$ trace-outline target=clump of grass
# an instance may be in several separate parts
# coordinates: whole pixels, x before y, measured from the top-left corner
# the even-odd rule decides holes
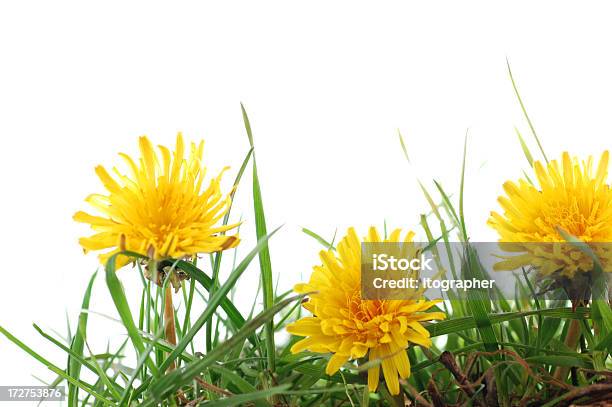
[[[142,283],[139,308],[130,308],[115,268],[116,256],[109,260],[103,273],[107,287],[128,337],[121,345],[95,354],[87,342],[91,303],[93,282],[100,275],[94,274],[83,295],[83,308],[72,334],[66,341],[35,326],[37,332],[65,353],[66,361],[60,365],[50,361],[0,326],[0,333],[44,365],[56,376],[49,385],[68,385],[68,405],[121,406],[142,405],[185,406],[383,406],[413,405],[430,406],[460,405],[491,406],[547,406],[568,405],[575,402],[592,403],[610,399],[612,392],[610,352],[612,345],[612,313],[602,294],[596,301],[576,307],[567,302],[550,303],[536,295],[533,279],[526,273],[516,286],[516,298],[507,298],[500,292],[492,299],[478,290],[450,292],[440,311],[447,313],[447,320],[425,326],[433,338],[439,338],[429,350],[411,345],[408,354],[412,366],[410,379],[401,381],[400,396],[391,396],[383,385],[375,393],[369,392],[364,367],[349,365],[332,376],[324,374],[328,356],[308,352],[292,355],[289,349],[299,338],[291,337],[287,342],[275,342],[275,336],[287,324],[300,316],[302,296],[276,292],[272,283],[272,263],[267,245],[278,229],[268,233],[255,157],[255,143],[246,111],[242,112],[250,147],[235,180],[235,191],[250,163],[253,173],[252,185],[257,244],[237,261],[226,279],[219,278],[222,262],[228,263],[228,254],[211,254],[209,265],[177,260],[169,266],[188,275],[175,308],[176,346],[164,340],[164,295],[168,280],[160,287],[147,279],[140,265],[143,256],[128,251],[120,254],[134,258]],[[435,194],[418,180],[432,211],[420,217],[424,234],[432,244],[441,242],[449,257],[460,256],[460,268],[451,270],[453,276],[486,276],[489,271],[482,266],[471,243],[463,209],[467,144],[466,136],[457,203],[441,183],[434,180]],[[232,300],[231,292],[256,256],[259,260],[261,296],[255,294],[251,314],[243,315]],[[308,229],[303,230],[326,249],[333,248],[335,237],[327,239]],[[578,326],[578,347],[568,346],[565,341],[573,326]],[[453,253],[450,242],[456,240],[463,242],[462,253]],[[519,139],[530,164],[533,160],[525,139]],[[253,315],[258,300],[263,302],[263,311]],[[195,343],[200,337],[205,341],[202,349]],[[407,148],[400,135],[401,144],[407,157]]]

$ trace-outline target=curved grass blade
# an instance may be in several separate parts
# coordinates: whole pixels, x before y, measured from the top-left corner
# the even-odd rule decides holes
[[[333,242],[329,242],[315,232],[305,227],[302,227],[302,232],[316,240],[320,244],[328,249],[336,250],[333,244]]]
[[[531,168],[532,166],[533,168],[533,157],[526,143],[518,129],[515,127],[514,129],[519,139],[519,142],[521,146],[523,152]]]
[[[251,147],[246,156],[235,178],[232,189],[230,193],[230,202],[229,207],[223,218],[222,225],[227,225],[229,221],[229,218],[233,203],[233,199],[245,170],[252,154],[254,149]],[[209,298],[212,296],[219,283],[219,274],[223,252],[221,251],[216,253],[213,266],[212,275],[213,284],[209,290]],[[206,326],[206,348],[208,352],[212,347],[212,318]],[[225,236],[225,230],[220,234]]]
[[[274,294],[272,268],[269,249],[267,244],[258,255],[260,266],[263,294],[263,300],[264,310],[270,309],[274,303]],[[261,191],[260,184],[258,176],[255,153],[253,153],[253,197],[255,217],[256,233],[258,240],[267,235],[267,230]],[[275,358],[274,325],[273,321],[269,321],[266,325],[265,329],[266,335],[266,349],[268,365],[268,369],[274,373],[275,367]],[[241,109],[247,135],[252,149],[254,149],[253,137],[250,122],[244,107],[241,103]]]
[[[486,290],[476,289],[467,291],[467,304],[475,323],[486,350],[491,352],[499,349],[498,340],[492,326],[492,322],[489,316],[492,310],[491,301]],[[481,264],[475,249],[467,242],[465,252],[463,279],[469,279],[474,278],[478,280],[484,280],[489,279]]]
[[[83,354],[88,318],[88,313],[81,311],[78,320],[78,327],[75,336],[73,337],[70,349],[75,356],[69,354],[68,359],[68,366],[67,373],[72,377],[78,380],[80,376],[81,367],[81,363],[77,358],[82,358]],[[97,271],[91,277],[83,298],[81,309],[85,310],[89,308],[90,300],[93,284],[97,275]],[[75,405],[78,401],[78,387],[72,384],[68,384],[68,405]]]
[[[514,79],[510,65],[508,59],[506,59],[508,72],[515,94],[516,95],[523,113],[526,119],[531,131],[544,158],[547,164],[549,161],[545,153],[541,143],[537,135],[534,127],[528,115]]]
[[[504,313],[493,313],[488,316],[492,324],[498,324],[518,318],[523,318],[527,316],[540,314],[544,316],[569,319],[583,319],[591,317],[589,308],[579,307],[574,311],[570,308],[563,307],[561,308],[553,308],[538,310]],[[477,327],[475,319],[471,316],[466,317],[451,319],[430,324],[426,326],[432,337],[450,334],[476,328]]]
[[[234,406],[241,406],[259,400],[263,400],[278,394],[284,393],[290,386],[289,384],[285,384],[267,389],[244,394],[235,395],[223,399],[211,401],[208,403],[202,403],[203,407],[208,405],[217,407]]]

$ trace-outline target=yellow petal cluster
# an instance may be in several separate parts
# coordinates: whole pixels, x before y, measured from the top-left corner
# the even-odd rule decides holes
[[[506,256],[505,260],[495,265],[497,270],[512,270],[522,267],[535,266],[543,276],[573,277],[576,272],[587,272],[593,269],[593,260],[573,246],[565,242],[560,230],[565,232],[589,244],[603,263],[604,269],[608,270],[607,264],[612,265],[612,253],[607,242],[612,242],[612,190],[607,182],[609,161],[609,152],[604,151],[595,170],[592,156],[583,162],[565,152],[560,161],[552,160],[546,167],[540,162],[533,163],[538,186],[522,178],[516,183],[509,181],[503,185],[506,196],[499,196],[498,201],[503,209],[503,215],[492,211],[488,224],[499,233],[501,246],[504,250],[521,253],[515,256]]]
[[[229,209],[231,197],[222,194],[220,184],[222,173],[211,179],[208,185],[204,184],[206,169],[202,162],[204,145],[203,141],[198,144],[191,143],[187,152],[182,134],[178,133],[174,151],[161,145],[156,150],[148,138],[143,136],[139,140],[140,157],[135,160],[126,154],[119,154],[128,168],[125,173],[113,168],[112,175],[102,166],[97,166],[95,171],[106,189],[107,194],[91,194],[86,200],[98,213],[94,215],[79,210],[74,216],[75,221],[89,224],[96,234],[80,238],[79,242],[85,251],[103,251],[99,257],[103,265],[111,255],[124,250],[132,251],[157,260],[168,258],[181,258],[199,253],[210,253],[234,247],[240,242],[237,236],[227,236],[222,233],[238,225],[217,226],[219,221]],[[119,267],[128,263],[128,257],[120,256],[117,260]]]
[[[444,312],[424,312],[440,301],[410,300],[361,300],[361,242],[354,229],[350,228],[346,236],[339,242],[336,252],[329,250],[320,252],[321,265],[315,267],[308,284],[297,284],[294,290],[300,293],[314,292],[303,306],[313,314],[289,325],[286,330],[293,335],[306,337],[293,345],[291,352],[296,353],[306,350],[321,353],[333,353],[326,367],[326,374],[334,374],[344,364],[351,360],[368,357],[374,367],[368,368],[368,386],[371,391],[375,391],[378,385],[381,366],[388,389],[394,395],[399,393],[399,378],[407,378],[410,374],[410,364],[405,350],[411,342],[428,348],[431,344],[429,332],[423,326],[421,322],[445,318]],[[376,229],[372,227],[363,242],[401,242],[401,232],[398,228],[386,239],[382,239]],[[414,233],[409,232],[402,241],[407,243],[412,241]]]

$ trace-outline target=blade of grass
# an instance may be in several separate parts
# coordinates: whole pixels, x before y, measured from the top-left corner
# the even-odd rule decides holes
[[[449,195],[445,192],[441,184],[437,180],[433,180],[433,181],[441,196],[442,197],[442,201],[449,215],[450,220],[459,228],[460,221],[458,216],[455,210],[453,205],[451,204]]]
[[[468,241],[466,226],[464,216],[464,197],[465,175],[466,160],[467,154],[467,149],[468,131],[466,130],[464,141],[463,158],[462,162],[461,177],[460,185],[459,208],[459,224],[462,234],[464,243]]]
[[[230,214],[232,207],[234,197],[240,182],[254,149],[251,147],[243,161],[234,181],[232,189],[230,193],[230,202],[229,207],[223,218],[222,225],[228,225]],[[213,266],[212,273],[213,284],[209,292],[209,298],[212,298],[219,283],[219,274],[223,252],[221,251],[216,253]],[[212,344],[212,318],[206,326],[206,347],[207,351],[210,351]],[[225,235],[225,230],[220,234]]]
[[[305,227],[302,227],[302,232],[309,236],[313,238],[323,246],[329,249],[335,250],[335,247],[334,247],[332,242],[329,242],[315,232]]]
[[[269,249],[267,245],[261,250],[258,256],[260,265],[262,284],[264,310],[270,309],[274,303],[274,298],[272,268]],[[258,240],[267,235],[267,230],[261,191],[257,168],[255,152],[253,153],[253,197],[255,217],[256,234]],[[274,331],[274,325],[273,321],[268,321],[265,326],[266,338],[266,353],[268,365],[268,369],[273,373],[275,369],[275,354]],[[244,107],[241,103],[241,109],[244,123],[248,138],[252,149],[254,148],[253,136],[249,119]]]
[[[515,127],[514,128],[514,129],[519,139],[520,144],[523,152],[531,168],[532,166],[533,168],[533,157],[519,130]]]
[[[551,317],[569,319],[582,319],[591,317],[589,308],[578,307],[574,312],[571,308],[562,308],[553,308],[518,312],[502,313],[493,313],[489,315],[491,324],[497,324],[518,318],[522,318],[528,316],[540,314]],[[425,327],[433,337],[450,334],[463,331],[477,327],[475,320],[471,315],[466,317],[451,319],[430,324]]]
[[[236,395],[225,398],[224,399],[216,400],[213,403],[215,407],[236,406],[244,405],[257,400],[263,400],[272,396],[284,393],[290,386],[289,384],[286,384],[263,390],[256,391],[249,393]]]
[[[528,115],[525,107],[521,97],[518,90],[516,83],[513,76],[509,61],[506,58],[508,72],[515,94],[519,102],[520,106],[528,124],[530,129],[545,160],[547,164],[549,161],[545,153],[540,140],[537,135],[534,127]]]
[[[76,358],[82,358],[84,347],[84,341],[88,319],[88,312],[81,312],[78,319],[78,327],[75,336],[73,337],[70,349]],[[78,380],[80,376],[81,363],[71,355],[69,353],[68,360],[68,366],[67,373],[73,378]],[[90,301],[93,284],[97,275],[97,271],[91,277],[84,295],[81,308],[84,310],[88,309]],[[75,405],[78,401],[78,387],[72,384],[68,384],[68,405]]]

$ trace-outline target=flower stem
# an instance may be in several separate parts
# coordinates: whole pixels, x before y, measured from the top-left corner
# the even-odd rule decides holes
[[[578,344],[581,335],[581,331],[580,322],[578,319],[572,319],[569,326],[565,340],[565,344],[570,350],[575,350]],[[558,380],[564,382],[566,378],[569,371],[569,367],[558,366],[555,370],[553,377]]]
[[[165,338],[168,343],[172,345],[176,345],[176,334],[175,319],[173,303],[172,294],[172,288],[171,284],[167,284],[165,288],[164,315],[164,320]],[[174,370],[176,366],[173,361],[168,368],[168,371]]]

